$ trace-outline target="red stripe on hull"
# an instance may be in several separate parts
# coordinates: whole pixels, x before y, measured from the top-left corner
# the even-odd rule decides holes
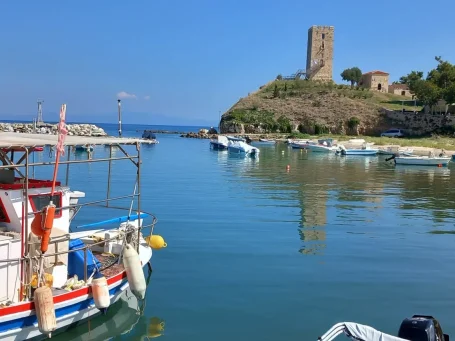
[[[53,298],[55,304],[60,303],[86,295],[91,292],[91,287],[84,287],[79,289],[66,293],[58,295]],[[8,307],[0,308],[0,316],[3,316],[29,311],[34,309],[34,302],[26,302],[18,304]],[[124,271],[107,279],[108,286],[123,279],[126,278],[126,272]]]

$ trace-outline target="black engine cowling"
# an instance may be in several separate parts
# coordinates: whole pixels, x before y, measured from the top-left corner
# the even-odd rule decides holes
[[[407,318],[403,320],[399,329],[398,336],[400,338],[412,341],[449,341],[449,335],[443,334],[442,329],[439,323],[435,318],[431,316],[419,315],[415,315],[411,318]]]

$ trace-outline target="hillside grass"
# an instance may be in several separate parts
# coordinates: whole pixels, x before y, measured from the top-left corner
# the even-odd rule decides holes
[[[330,93],[334,93],[339,97],[345,97],[362,100],[369,103],[392,110],[402,110],[403,108],[408,111],[419,111],[423,109],[419,102],[415,108],[413,102],[407,97],[386,93],[382,93],[364,88],[360,87],[351,87],[350,85],[338,84],[331,82],[324,82],[305,80],[277,80],[267,84],[260,88],[258,95],[263,98],[270,98],[274,96],[276,86],[279,93],[277,97],[283,98],[290,97],[298,97],[304,94],[306,95],[311,94],[315,95],[314,100],[314,106],[317,107],[318,103],[317,95],[326,95]]]

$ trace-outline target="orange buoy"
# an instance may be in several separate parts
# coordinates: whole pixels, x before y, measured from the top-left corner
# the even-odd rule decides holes
[[[39,237],[41,237],[41,252],[43,253],[47,252],[50,238],[51,230],[52,230],[55,213],[56,206],[52,204],[44,207],[42,212],[35,214],[34,220],[32,221],[31,228],[33,233]]]
[[[110,304],[110,298],[107,280],[104,276],[100,277],[92,280],[92,293],[94,301],[96,308],[100,310],[104,313],[105,313]]]
[[[34,295],[34,300],[35,310],[37,318],[39,331],[43,334],[47,335],[50,339],[52,332],[57,328],[56,319],[52,291],[49,287],[43,286],[35,290]]]

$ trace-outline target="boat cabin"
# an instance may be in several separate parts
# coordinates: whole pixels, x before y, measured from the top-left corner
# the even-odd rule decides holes
[[[28,226],[27,231],[31,230],[31,225],[36,213],[42,210],[50,201],[52,181],[46,180],[29,179],[26,202],[28,206],[28,219],[26,219],[23,210],[25,187],[23,179],[14,176],[14,171],[9,169],[0,169],[0,259],[4,260],[21,258],[22,240],[28,240],[36,243],[29,250],[31,254],[39,255],[39,239],[31,232],[27,236],[22,236],[21,231],[26,222]],[[84,197],[85,193],[77,191],[73,192],[68,188],[57,182],[52,201],[56,208],[54,222],[50,238],[61,238],[61,242],[53,243],[49,245],[48,253],[68,250],[69,236],[69,225],[77,210],[69,206],[77,204],[79,198]],[[7,302],[17,302],[19,298],[17,276],[22,271],[19,262],[11,263],[0,263],[0,278],[7,279],[7,286],[0,285],[0,304]],[[54,266],[61,263],[67,264],[68,254],[59,255],[45,258],[45,268],[51,272]],[[70,209],[62,209],[63,206]]]

